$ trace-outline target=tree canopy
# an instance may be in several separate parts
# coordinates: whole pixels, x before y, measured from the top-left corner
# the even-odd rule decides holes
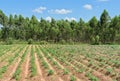
[[[97,18],[95,16],[91,18],[88,22],[85,22],[81,17],[79,21],[73,21],[75,20],[70,21],[61,19],[62,20],[56,20],[52,18],[51,22],[46,20],[42,18],[41,18],[39,22],[38,20],[34,15],[30,18],[26,17],[26,18],[21,15],[12,15],[11,13],[9,17],[7,17],[0,9],[0,25],[3,26],[0,31],[0,37],[2,40],[6,40],[9,38],[11,38],[17,40],[23,40],[28,41],[26,40],[32,39],[35,41],[39,41],[56,42],[54,43],[63,41],[68,42],[80,42],[96,44],[116,43],[120,43],[120,16],[116,16],[112,18],[110,17],[108,12],[105,9],[101,15],[99,20],[97,20]]]

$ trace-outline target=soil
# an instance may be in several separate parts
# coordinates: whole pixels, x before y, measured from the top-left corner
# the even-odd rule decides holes
[[[7,70],[3,75],[3,77],[0,81],[14,81],[13,76],[13,75],[15,72],[21,60],[21,55],[22,57],[24,50],[25,52],[26,46],[25,49],[21,51],[22,52],[18,55],[20,56],[18,57],[14,60],[13,64],[10,65]]]
[[[53,68],[49,63],[47,59],[45,57],[42,51],[40,49],[40,52],[44,59],[47,63],[49,65],[50,69],[54,71],[54,79],[57,81],[65,81],[61,79],[63,78],[57,76],[57,74]]]
[[[38,58],[36,52],[35,55],[35,63],[37,67],[38,77],[39,75],[40,81],[45,81],[45,79],[43,77],[41,68],[39,64]],[[35,81],[36,81],[36,80],[35,79]]]

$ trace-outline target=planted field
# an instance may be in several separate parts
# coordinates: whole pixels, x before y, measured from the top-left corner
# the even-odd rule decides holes
[[[93,45],[7,45],[3,46],[4,45],[0,46],[0,81],[120,81],[120,46],[116,45],[115,46],[113,45],[109,46],[105,45],[91,46]]]

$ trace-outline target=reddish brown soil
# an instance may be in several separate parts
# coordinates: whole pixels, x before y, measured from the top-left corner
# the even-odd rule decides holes
[[[35,52],[35,63],[37,67],[38,76],[40,77],[40,81],[45,81],[45,79],[43,77],[41,68],[39,64],[37,54]]]
[[[0,68],[8,64],[6,63],[8,62],[1,62],[0,64]]]
[[[106,76],[100,73],[101,72],[94,71],[93,74],[101,80],[99,81],[114,81],[108,76]]]
[[[0,80],[1,81],[15,81],[13,79],[13,75],[15,72],[18,66],[20,61],[21,61],[21,58],[19,58],[24,54],[22,53],[26,50],[25,49],[23,50],[22,51],[19,56],[18,58],[16,58],[14,62],[12,62],[14,63],[10,65],[7,70],[3,75],[2,78],[3,76],[2,80]]]
[[[26,56],[24,61],[21,66],[21,71],[22,71],[20,75],[20,80],[17,81],[70,81],[70,76],[73,75],[75,76],[76,80],[77,81],[90,81],[85,75],[86,72],[92,70],[92,75],[97,77],[99,80],[100,81],[114,81],[111,79],[117,79],[119,81],[120,79],[120,78],[119,74],[114,76],[110,75],[107,75],[105,74],[106,72],[105,68],[110,67],[108,68],[112,68],[112,65],[109,65],[109,64],[104,67],[105,66],[98,68],[94,67],[94,65],[89,67],[88,66],[89,60],[90,62],[89,58],[85,58],[85,57],[86,56],[82,55],[81,54],[79,58],[75,58],[71,61],[68,61],[69,65],[67,65],[64,63],[63,63],[56,57],[51,56],[51,54],[48,55],[54,58],[52,59],[57,62],[57,63],[61,68],[60,70],[57,65],[53,65],[52,61],[51,61],[48,59],[47,58],[40,49],[40,53],[43,57],[43,58],[47,64],[48,64],[49,68],[50,69],[54,71],[54,74],[49,76],[48,75],[48,69],[47,70],[42,66],[41,59],[39,59],[35,50],[35,45],[33,45],[34,51],[35,60],[35,64],[37,69],[37,73],[35,77],[30,77],[31,72],[29,71],[31,71],[30,66],[30,59],[31,45],[30,45],[28,50],[28,54]],[[6,72],[3,75],[2,79],[0,79],[0,81],[15,81],[17,80],[13,79],[13,75],[15,72],[21,60],[21,57],[23,53],[25,50],[26,49],[22,50],[20,54],[8,68]],[[86,69],[86,71],[82,73],[79,73],[72,67],[76,66],[77,69],[79,69],[82,67],[78,65],[82,65],[84,67],[89,69]],[[2,59],[6,58],[10,56],[10,57],[14,56],[14,55],[17,51],[16,49],[14,53],[9,52],[11,51],[6,52],[6,55],[1,57],[3,58]],[[5,65],[7,65],[7,60],[3,60],[5,61],[0,62],[0,68]],[[63,69],[65,69],[65,68],[69,69],[69,74],[65,75],[63,73]],[[116,68],[116,67],[114,68],[115,72],[114,70],[115,74],[117,71],[118,73],[120,72],[120,68]],[[94,63],[98,64],[99,62],[98,60],[94,59],[93,58]],[[36,46],[37,48],[39,47],[37,46]],[[68,54],[67,51],[66,54]],[[81,60],[78,59],[81,58]],[[99,53],[98,55],[100,55]],[[106,63],[107,65],[107,62]],[[104,70],[101,70],[102,69]]]
[[[0,81],[9,81],[13,78],[12,77],[16,70],[19,63],[21,59],[20,58],[16,61],[18,62],[16,62],[9,67],[7,71],[3,76],[4,78]]]
[[[21,71],[22,71],[20,76],[20,78],[21,76],[20,81],[27,81],[29,70],[28,72],[29,68],[29,63],[30,59],[30,55],[29,52],[25,60],[21,66]]]
[[[54,79],[56,79],[56,81],[65,81],[63,80],[62,79],[62,78],[57,76],[57,74],[53,68],[49,63],[47,59],[45,57],[42,51],[40,49],[40,52],[44,59],[47,63],[49,65],[50,69],[54,71]]]
[[[70,80],[70,76],[74,74],[73,71],[72,71],[73,69],[70,69],[70,71],[69,74],[66,75],[63,74],[63,70],[62,73],[60,73],[59,69],[56,68],[54,68],[59,76],[62,78],[63,80],[68,81]],[[62,69],[65,69],[65,67],[68,68],[69,67],[58,61],[53,57],[54,61],[56,61],[62,67]],[[77,81],[87,81],[80,78],[80,76],[76,77],[76,79]],[[64,65],[64,66],[63,66]],[[64,66],[65,66],[65,67]],[[71,67],[70,67],[71,68]],[[71,72],[72,72],[72,73]],[[59,73],[60,73],[60,74]],[[78,78],[79,77],[79,78]]]
[[[0,64],[0,68],[3,66],[8,64],[8,58],[13,57],[13,55],[19,50],[17,50],[13,53],[10,52],[16,47],[12,47],[14,48],[11,48],[11,50],[6,52],[5,53],[4,55],[0,57],[0,61],[1,63]]]

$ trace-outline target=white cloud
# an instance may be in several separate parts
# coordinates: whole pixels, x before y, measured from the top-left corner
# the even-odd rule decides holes
[[[92,10],[92,5],[88,4],[85,4],[83,7],[88,10]]]
[[[110,0],[97,0],[101,2],[106,2]]]
[[[52,18],[49,16],[45,18],[47,19],[46,20],[50,22],[51,22]]]
[[[43,6],[40,7],[35,9],[31,12],[40,13],[44,13],[42,12],[48,8],[45,7],[41,7]]]
[[[62,9],[57,9],[53,10],[49,10],[48,12],[54,14],[67,14],[72,13],[72,10]]]
[[[70,17],[65,17],[65,20],[72,21],[72,20],[77,21],[77,19],[73,17],[69,18]]]

